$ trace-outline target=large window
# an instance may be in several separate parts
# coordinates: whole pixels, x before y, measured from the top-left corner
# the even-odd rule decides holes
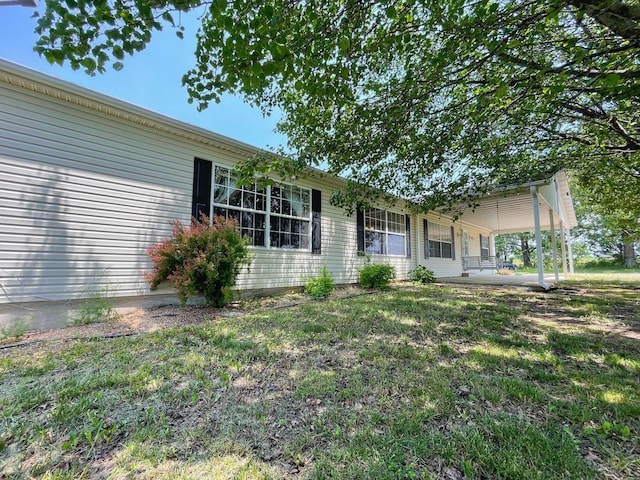
[[[444,258],[453,258],[453,244],[452,231],[451,227],[446,226],[429,221],[427,222],[428,239],[428,247],[429,257]]]
[[[406,255],[406,230],[405,215],[374,208],[364,212],[365,248],[365,252],[373,254],[402,255]]]
[[[308,250],[310,245],[311,193],[309,189],[279,183],[260,189],[255,185],[240,187],[229,168],[215,166],[213,196],[213,214],[237,220],[244,236],[248,238],[251,245],[293,249]]]

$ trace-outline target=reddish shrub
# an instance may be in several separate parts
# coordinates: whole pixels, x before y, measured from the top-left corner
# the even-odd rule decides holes
[[[199,220],[192,219],[190,226],[186,227],[178,219],[174,222],[172,236],[149,248],[147,252],[151,259],[153,266],[152,271],[145,273],[145,278],[153,291],[162,281],[169,280],[177,290],[178,296],[184,306],[188,298],[196,294],[203,294],[207,303],[219,307],[231,300],[231,288],[235,283],[238,275],[243,267],[250,265],[250,255],[246,240],[239,234],[237,222],[221,217],[214,217],[213,223],[203,214]]]

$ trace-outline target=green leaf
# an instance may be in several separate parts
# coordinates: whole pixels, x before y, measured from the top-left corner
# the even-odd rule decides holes
[[[112,50],[112,53],[115,58],[119,60],[125,59],[124,58],[125,54],[123,50],[119,45],[115,45]]]
[[[339,48],[342,53],[346,53],[349,51],[351,43],[349,38],[345,36],[344,36],[339,39]]]
[[[80,64],[84,67],[85,67],[88,72],[92,72],[96,70],[97,65],[94,59],[90,58],[85,58],[80,61]]]

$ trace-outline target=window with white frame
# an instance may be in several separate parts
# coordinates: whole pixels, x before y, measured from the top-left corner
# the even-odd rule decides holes
[[[291,249],[308,250],[310,246],[311,194],[309,189],[278,183],[261,189],[254,184],[250,186],[239,186],[236,178],[228,167],[215,166],[212,204],[213,202],[213,214],[237,220],[243,235],[248,238],[251,245]]]
[[[405,215],[380,209],[372,208],[364,212],[365,253],[374,254],[399,255],[406,256],[406,225]]]
[[[428,241],[429,257],[444,258],[453,258],[453,244],[452,231],[451,227],[428,221],[427,229],[428,233]]]

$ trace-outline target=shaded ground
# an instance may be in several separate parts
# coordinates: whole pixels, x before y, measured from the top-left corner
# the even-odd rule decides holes
[[[640,478],[640,305],[638,285],[612,285],[602,282],[585,286],[570,285],[549,294],[494,287],[404,286],[385,293],[348,292],[348,298],[313,303],[299,296],[257,301],[221,311],[201,308],[187,310],[161,309],[138,312],[115,323],[65,330],[66,340],[51,341],[54,335],[23,338],[29,344],[0,350],[0,477],[85,478],[535,478]],[[113,338],[68,338],[103,333]],[[120,339],[113,335],[155,331]]]

